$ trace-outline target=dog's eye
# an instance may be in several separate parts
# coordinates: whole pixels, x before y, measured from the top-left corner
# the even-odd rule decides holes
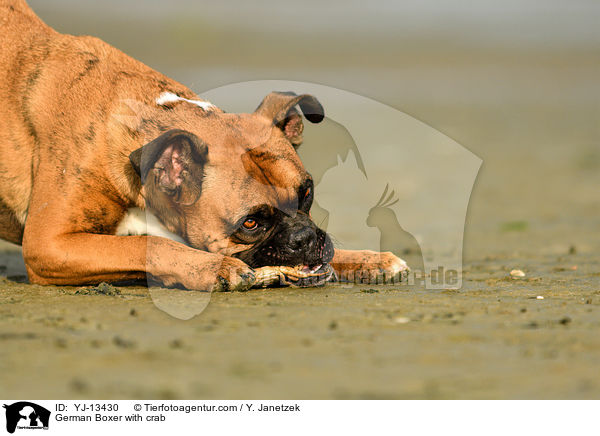
[[[298,209],[305,212],[309,211],[312,205],[313,199],[313,191],[312,180],[310,179],[302,185],[298,191],[298,196],[299,202]]]
[[[258,225],[257,221],[251,218],[249,218],[245,220],[243,224],[243,227],[248,230],[253,230],[257,228],[258,226]]]

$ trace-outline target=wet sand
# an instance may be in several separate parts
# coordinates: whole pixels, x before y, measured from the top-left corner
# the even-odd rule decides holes
[[[582,255],[542,256],[535,259],[490,259],[468,264],[464,273],[464,287],[459,290],[431,291],[408,286],[369,286],[255,290],[245,293],[215,293],[205,312],[190,321],[177,320],[156,309],[145,287],[121,287],[105,296],[87,288],[35,286],[3,279],[0,283],[0,382],[4,398],[19,398],[337,398],[597,398],[600,392],[597,370],[600,359],[600,297],[598,263]],[[527,271],[525,279],[510,278],[508,265],[519,265]]]

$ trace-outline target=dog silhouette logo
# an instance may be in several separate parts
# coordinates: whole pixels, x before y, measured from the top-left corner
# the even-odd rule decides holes
[[[6,428],[9,433],[14,433],[16,429],[48,429],[51,412],[43,407],[31,402],[22,401],[7,405],[2,405],[6,410]]]

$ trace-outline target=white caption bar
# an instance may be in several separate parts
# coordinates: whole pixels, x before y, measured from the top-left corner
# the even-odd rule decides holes
[[[31,435],[73,435],[140,434],[151,435],[222,434],[299,435],[322,434],[363,435],[372,434],[465,435],[578,434],[598,434],[596,416],[600,405],[598,401],[390,401],[237,401],[88,401],[4,400],[0,434]]]

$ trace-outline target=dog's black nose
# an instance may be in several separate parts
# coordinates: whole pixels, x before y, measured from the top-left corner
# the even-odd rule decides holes
[[[314,230],[308,227],[304,227],[291,233],[289,239],[289,245],[292,250],[296,250],[301,249],[310,250],[315,245],[316,239],[316,234]]]

